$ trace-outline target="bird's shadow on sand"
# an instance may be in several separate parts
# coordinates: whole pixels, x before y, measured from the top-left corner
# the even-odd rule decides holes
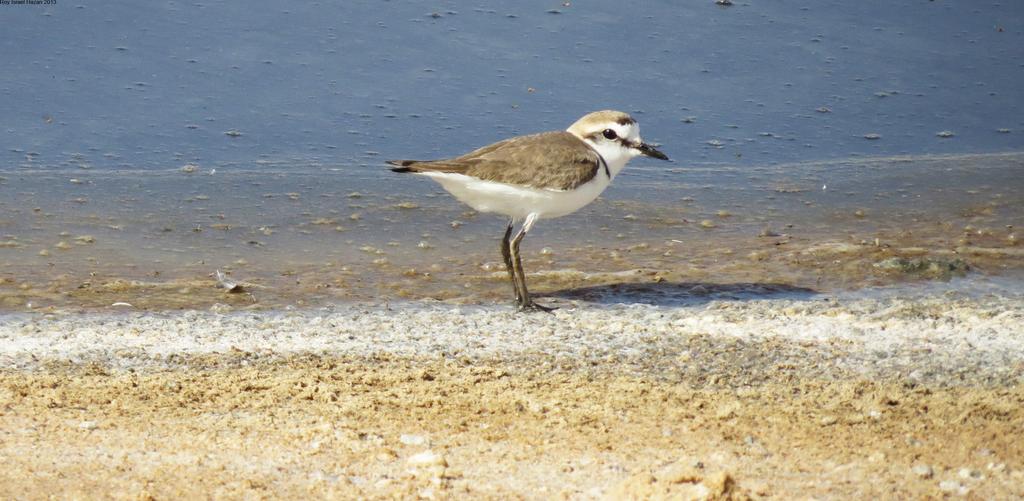
[[[547,297],[583,301],[600,304],[645,304],[659,306],[693,306],[705,304],[712,301],[738,301],[760,299],[808,299],[818,294],[816,290],[787,284],[771,283],[731,283],[677,282],[637,283],[620,283],[564,289],[543,294]]]

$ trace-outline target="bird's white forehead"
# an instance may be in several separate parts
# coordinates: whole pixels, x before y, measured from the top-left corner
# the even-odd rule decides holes
[[[606,110],[591,113],[579,119],[566,130],[571,133],[582,138],[595,134],[599,134],[606,129],[613,129],[618,136],[630,139],[637,139],[639,135],[639,127],[635,120],[627,114],[619,111]]]
[[[606,128],[611,128],[616,131],[618,136],[630,139],[635,139],[639,138],[639,126],[635,121],[624,125],[618,123],[608,124]]]
[[[593,122],[579,126],[571,127],[568,131],[576,135],[581,138],[587,138],[602,134],[604,130],[609,129],[615,131],[618,137],[634,140],[639,139],[639,126],[635,122],[624,124],[612,121],[610,122]]]

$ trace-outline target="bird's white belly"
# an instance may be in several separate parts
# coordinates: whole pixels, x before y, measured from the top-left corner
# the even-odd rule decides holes
[[[478,211],[503,214],[519,220],[525,219],[528,214],[535,213],[540,218],[556,218],[575,212],[597,198],[610,183],[608,177],[599,172],[592,180],[572,190],[563,191],[525,187],[483,180],[460,174],[432,172],[425,172],[421,174],[432,178],[459,200]]]

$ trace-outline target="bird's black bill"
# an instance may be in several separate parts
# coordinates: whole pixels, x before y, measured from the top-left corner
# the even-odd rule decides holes
[[[636,147],[643,155],[654,158],[667,161],[670,159],[663,153],[652,146],[646,143],[641,143]]]

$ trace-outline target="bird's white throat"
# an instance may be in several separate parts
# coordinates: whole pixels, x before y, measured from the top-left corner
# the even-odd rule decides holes
[[[635,151],[624,147],[619,143],[615,142],[595,142],[584,137],[585,142],[601,155],[608,167],[611,179],[613,178],[625,167],[629,160],[636,156]]]

